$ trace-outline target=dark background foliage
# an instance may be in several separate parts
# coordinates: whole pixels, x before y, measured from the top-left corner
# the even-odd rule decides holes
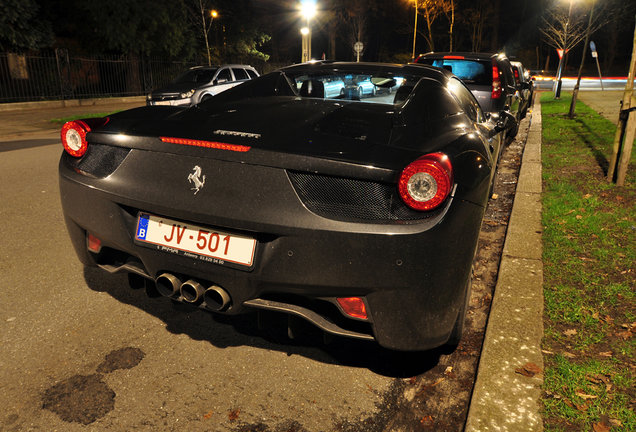
[[[299,0],[108,0],[0,0],[0,51],[21,52],[47,47],[61,47],[81,52],[138,55],[158,55],[180,59],[207,58],[206,31],[211,63],[235,61],[250,63],[269,62],[278,65],[298,62],[301,58],[300,28],[307,25],[298,12]],[[417,0],[419,9],[416,45],[416,54],[429,51],[432,47],[437,51],[452,51],[501,51],[520,60],[530,69],[555,69],[558,60],[555,49],[551,47],[540,30],[550,18],[552,11],[569,6],[569,0]],[[365,61],[408,62],[412,56],[415,11],[414,0],[318,0],[318,12],[312,23],[312,57],[342,60],[354,60],[353,42],[358,38],[365,46],[361,59]],[[626,75],[632,49],[636,4],[631,0],[595,0],[595,14],[601,24],[591,37],[597,46],[604,74]],[[585,22],[592,4],[590,0],[573,0],[572,17]],[[578,66],[583,49],[581,43],[572,49],[568,58],[568,67],[573,70]],[[588,55],[589,70],[594,71],[596,66]],[[211,21],[210,10],[218,11],[218,17]]]

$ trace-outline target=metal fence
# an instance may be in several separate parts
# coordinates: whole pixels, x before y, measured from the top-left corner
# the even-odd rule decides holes
[[[166,85],[187,68],[204,63],[180,61],[169,61],[149,57],[139,58],[133,56],[97,55],[73,55],[63,48],[52,51],[43,51],[27,54],[0,53],[0,103],[78,99],[112,97],[141,96],[148,94],[152,90]]]

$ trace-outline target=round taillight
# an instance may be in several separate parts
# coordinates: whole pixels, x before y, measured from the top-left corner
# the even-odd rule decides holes
[[[398,188],[400,196],[407,206],[415,210],[422,211],[426,211],[434,209],[444,202],[451,192],[453,184],[453,172],[449,157],[442,153],[433,153],[421,157],[407,166],[402,172],[398,181]]]
[[[61,131],[61,137],[62,143],[65,149],[71,156],[80,157],[84,155],[87,149],[88,144],[86,140],[86,134],[92,130],[84,121],[77,120],[65,123]]]

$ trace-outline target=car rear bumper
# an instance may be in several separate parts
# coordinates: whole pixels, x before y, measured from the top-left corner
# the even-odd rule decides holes
[[[283,311],[307,319],[330,333],[375,340],[385,347],[400,350],[423,350],[441,345],[448,339],[464,297],[464,291],[470,272],[484,211],[482,207],[459,199],[449,200],[445,211],[430,220],[395,223],[353,222],[327,219],[310,212],[298,198],[284,170],[265,167],[247,167],[234,163],[229,167],[220,162],[212,167],[208,162],[208,184],[195,196],[185,174],[201,160],[135,151],[112,175],[102,179],[88,177],[69,164],[64,154],[60,161],[60,191],[66,223],[77,255],[85,265],[101,267],[111,272],[124,271],[139,274],[153,281],[164,272],[200,281],[207,286],[214,284],[224,288],[231,296],[231,305],[223,313],[235,314],[255,309]],[[252,267],[221,265],[146,247],[135,241],[138,215],[140,211],[257,238],[258,243]],[[353,296],[362,297],[369,311],[369,320],[345,318],[334,299]],[[96,254],[87,250],[87,232],[102,240],[101,250]],[[147,153],[143,165],[138,153]],[[170,156],[173,166],[160,158]],[[148,184],[158,185],[156,189],[147,189]]]

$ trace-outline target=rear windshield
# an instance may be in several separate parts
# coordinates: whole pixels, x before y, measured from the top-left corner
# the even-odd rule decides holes
[[[337,99],[367,103],[386,104],[394,104],[404,102],[412,90],[416,82],[413,78],[392,76],[387,74],[381,75],[330,72],[326,74],[310,74],[294,75],[286,73],[292,87],[299,96],[305,98],[330,99]]]
[[[196,69],[194,70],[190,70],[176,78],[173,82],[174,84],[185,83],[206,83],[211,82],[217,69]]]
[[[492,79],[492,65],[491,61],[480,61],[464,59],[439,59],[419,58],[418,63],[428,64],[437,67],[445,69],[451,72],[467,84],[484,85],[491,85]]]
[[[376,74],[334,71],[320,72],[302,70],[277,71],[248,81],[199,104],[199,107],[205,107],[207,101],[215,105],[226,101],[248,99],[252,98],[287,97],[291,96],[303,98],[354,102],[352,103],[393,105],[405,102],[415,86],[420,80],[422,76],[404,74],[396,77],[390,72],[380,72]]]

